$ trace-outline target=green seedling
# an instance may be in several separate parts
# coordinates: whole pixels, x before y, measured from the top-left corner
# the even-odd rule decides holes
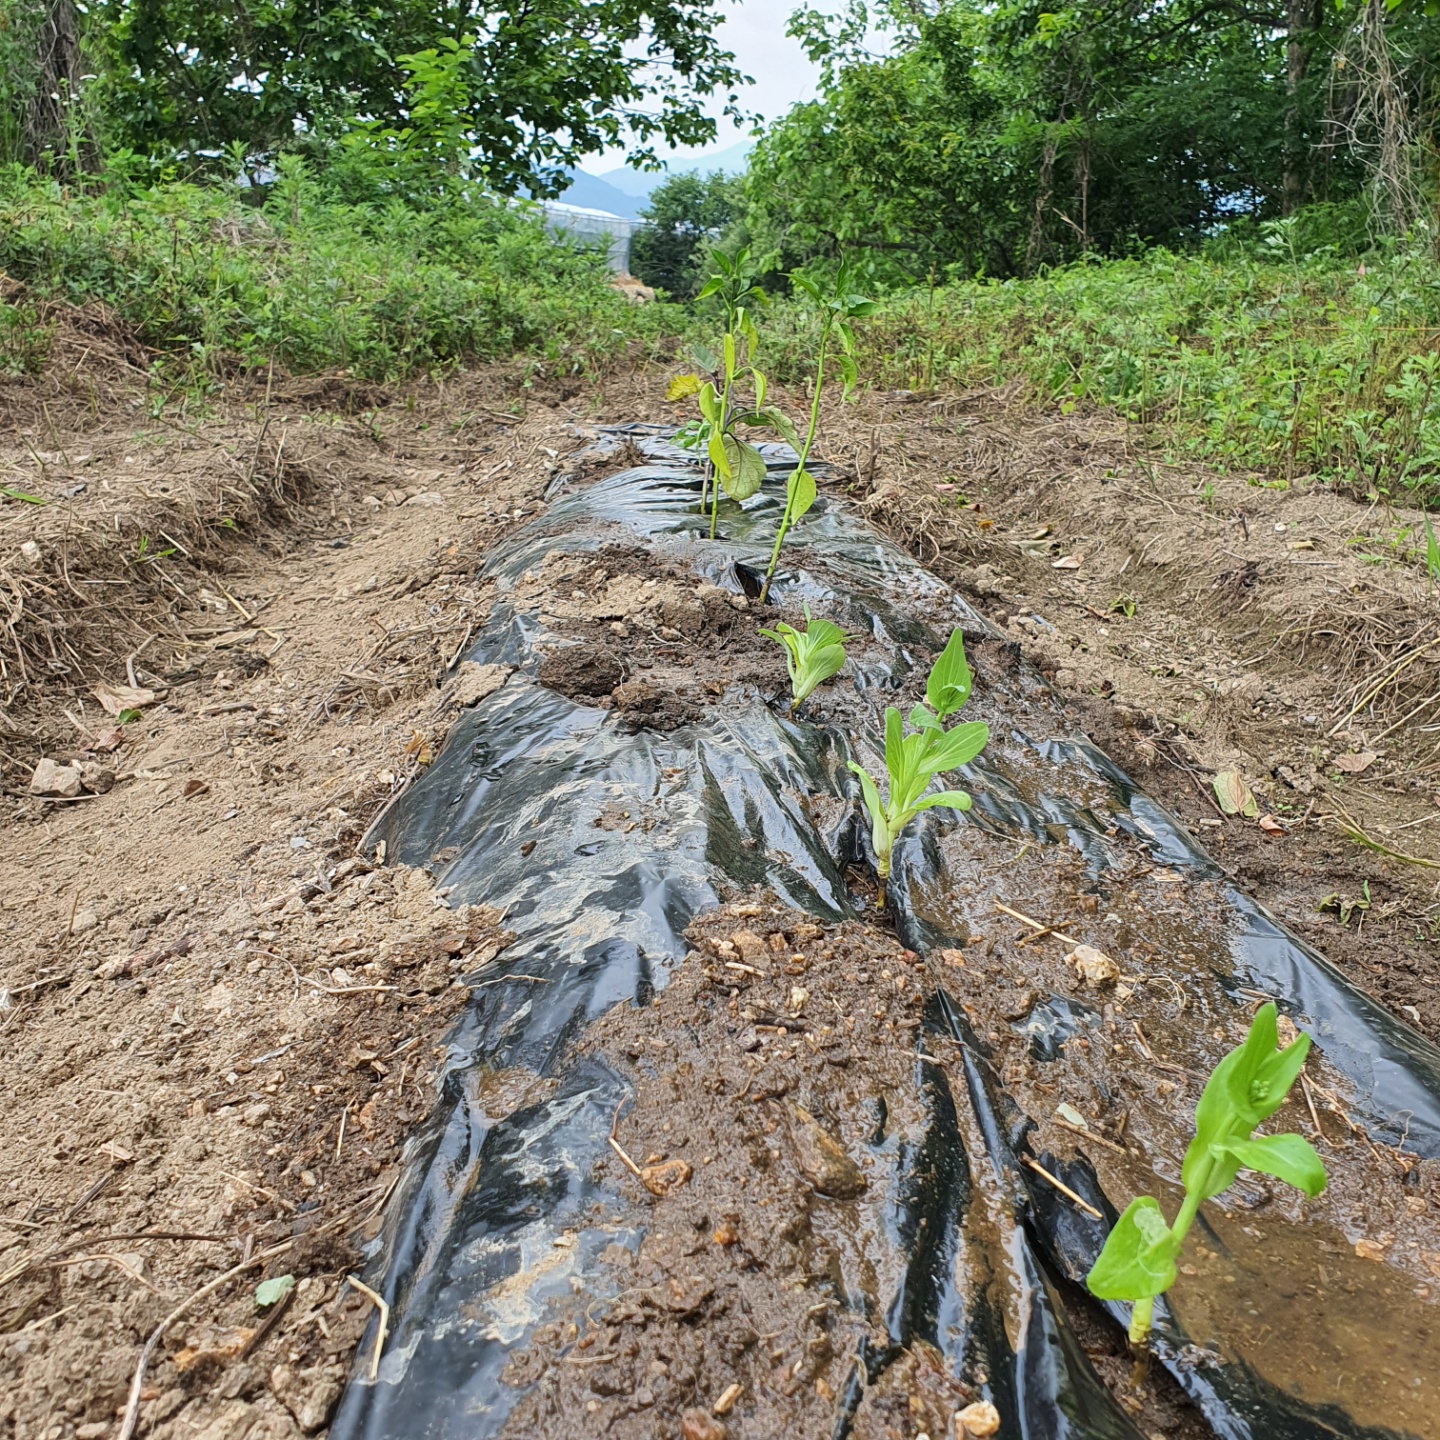
[[[844,632],[837,625],[825,619],[812,619],[807,603],[804,608],[807,629],[800,631],[784,622],[777,622],[774,629],[761,628],[759,633],[781,644],[786,649],[786,663],[792,689],[792,700],[789,713],[793,714],[817,686],[837,673],[845,663]]]
[[[877,906],[883,910],[894,842],[910,821],[921,811],[939,806],[966,812],[973,803],[968,792],[947,790],[926,794],[931,779],[969,763],[981,752],[989,738],[988,726],[978,721],[960,724],[947,731],[943,721],[963,706],[974,684],[965,656],[961,631],[957,626],[929,675],[926,694],[929,705],[917,704],[908,717],[913,732],[905,736],[900,712],[892,706],[886,709],[885,760],[889,783],[887,800],[882,803],[877,783],[860,764],[848,762],[860,782],[864,806],[871,821],[879,890]]]
[[[1341,925],[1346,926],[1353,914],[1359,914],[1362,919],[1371,907],[1371,901],[1368,879],[1363,884],[1361,897],[1351,900],[1344,899],[1340,892],[1334,892],[1323,899],[1317,907],[1317,913],[1333,912],[1338,915]]]
[[[1424,518],[1426,541],[1426,565],[1430,589],[1434,589],[1436,583],[1440,578],[1440,548],[1433,530],[1430,517],[1427,510]]]
[[[813,281],[799,274],[791,274],[792,283],[820,307],[821,325],[806,433],[802,441],[786,417],[772,406],[768,411],[757,405],[763,419],[796,451],[799,460],[787,483],[786,501],[759,600],[766,601],[783,542],[789,528],[813,506],[817,495],[816,482],[806,467],[818,432],[822,391],[829,348],[837,339],[841,348],[835,360],[842,379],[842,398],[848,399],[858,382],[858,369],[854,358],[855,342],[851,321],[873,314],[878,304],[855,292],[855,275],[848,263],[841,265],[830,295],[825,295]]]
[[[739,502],[757,493],[767,474],[764,458],[756,447],[738,436],[738,427],[767,430],[783,439],[797,454],[797,463],[787,482],[786,501],[760,597],[765,602],[786,532],[812,507],[817,496],[816,480],[806,467],[818,434],[821,396],[829,360],[833,359],[848,399],[858,380],[852,322],[875,311],[875,303],[854,292],[854,274],[848,265],[841,266],[833,291],[827,295],[805,276],[791,275],[797,289],[811,298],[820,309],[821,327],[805,437],[778,406],[767,403],[768,381],[755,362],[761,338],[753,316],[765,299],[748,268],[748,250],[742,249],[733,258],[715,250],[710,257],[714,268],[696,301],[713,298],[724,308],[725,326],[718,352],[696,345],[688,353],[700,372],[674,376],[665,395],[671,403],[695,397],[701,417],[682,428],[676,437],[678,445],[705,453],[708,465],[702,480],[701,511],[710,506],[710,537],[715,539],[720,490]],[[830,351],[838,340],[839,353],[832,357]]]
[[[1244,1042],[1219,1062],[1206,1084],[1195,1113],[1196,1132],[1183,1161],[1184,1200],[1173,1225],[1167,1225],[1159,1203],[1149,1195],[1136,1198],[1118,1220],[1086,1280],[1091,1293],[1101,1299],[1135,1302],[1128,1337],[1137,1348],[1146,1345],[1153,1318],[1154,1300],[1174,1285],[1180,1250],[1203,1201],[1216,1197],[1231,1185],[1242,1167],[1272,1176],[1315,1198],[1328,1183],[1323,1163],[1309,1142],[1295,1133],[1254,1137],[1253,1130],[1280,1107],[1306,1061],[1311,1039],[1303,1034],[1283,1050],[1278,1049],[1277,1007],[1271,1002],[1258,1010]]]
[[[695,374],[676,376],[666,391],[670,401],[696,396],[702,419],[683,429],[677,440],[688,448],[704,449],[709,464],[702,480],[701,513],[710,506],[710,539],[715,539],[720,490],[739,502],[757,493],[766,476],[766,464],[759,451],[735,433],[738,424],[766,424],[767,379],[753,363],[760,342],[753,312],[765,299],[748,268],[748,250],[742,249],[733,258],[718,250],[710,255],[714,269],[696,300],[715,297],[724,309],[725,319],[719,354],[696,346],[691,356],[712,378]],[[754,404],[742,406],[741,395],[747,384]]]

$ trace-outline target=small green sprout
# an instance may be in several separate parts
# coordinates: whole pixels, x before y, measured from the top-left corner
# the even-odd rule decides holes
[[[284,1298],[286,1294],[294,1288],[295,1279],[292,1273],[259,1282],[255,1290],[254,1299],[257,1309],[264,1309],[272,1306]]]
[[[1424,525],[1426,537],[1426,565],[1430,588],[1434,589],[1436,583],[1440,578],[1440,545],[1437,541],[1427,510],[1424,516]]]
[[[990,737],[987,724],[972,721],[944,730],[943,721],[963,706],[974,684],[965,658],[962,631],[957,626],[929,675],[926,694],[930,708],[918,703],[908,717],[914,733],[904,735],[900,712],[892,706],[886,710],[885,758],[889,781],[888,801],[882,803],[876,782],[860,764],[848,762],[860,781],[864,806],[871,820],[879,886],[878,907],[883,910],[894,842],[913,817],[923,810],[939,806],[964,811],[971,807],[971,796],[962,790],[925,793],[933,777],[966,765],[980,753]]]
[[[808,603],[804,607],[807,628],[802,632],[783,622],[777,622],[775,630],[762,628],[758,633],[783,645],[786,650],[786,664],[792,688],[792,700],[790,711],[792,715],[817,686],[837,673],[845,663],[844,630],[826,619],[811,619]]]
[[[1304,1033],[1282,1051],[1278,1049],[1277,1007],[1271,1002],[1258,1010],[1245,1041],[1221,1060],[1207,1082],[1195,1112],[1196,1132],[1181,1167],[1185,1196],[1173,1226],[1167,1225],[1158,1201],[1148,1195],[1136,1198],[1116,1223],[1086,1280],[1090,1291],[1100,1299],[1134,1301],[1129,1338],[1138,1348],[1146,1343],[1153,1317],[1154,1298],[1170,1289],[1176,1278],[1176,1261],[1202,1201],[1216,1197],[1231,1185],[1242,1167],[1273,1176],[1315,1198],[1325,1187],[1327,1179],[1322,1161],[1309,1142],[1295,1133],[1253,1137],[1254,1128],[1279,1108],[1304,1065],[1311,1041]]]

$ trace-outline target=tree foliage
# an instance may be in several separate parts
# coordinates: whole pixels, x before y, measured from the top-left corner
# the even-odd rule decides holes
[[[271,154],[305,132],[346,117],[400,134],[412,126],[416,82],[447,68],[445,94],[464,99],[451,118],[454,150],[499,193],[555,193],[564,187],[563,168],[605,147],[623,146],[637,162],[652,157],[656,143],[701,145],[713,137],[716,122],[703,112],[706,96],[725,94],[727,113],[736,113],[735,87],[743,77],[714,36],[716,0],[546,0],[521,6],[434,0],[334,0],[322,6],[303,0],[97,0],[97,28],[110,57],[105,100],[117,140],[141,150],[214,155],[237,142],[253,154]]]
[[[989,0],[853,0],[840,17],[802,8],[790,25],[822,72],[818,99],[794,108],[767,132],[752,159],[745,216],[751,240],[777,270],[835,263],[845,252],[867,251],[877,280],[902,285],[949,274],[1017,275],[1089,254],[1124,254],[1151,246],[1192,247],[1240,217],[1273,219],[1306,203],[1357,195],[1366,181],[1365,155],[1346,128],[1357,80],[1345,73],[1343,50],[1361,15],[1360,0],[1231,3],[1219,0]],[[894,34],[887,54],[867,53],[864,36],[877,20]]]
[[[744,187],[742,178],[718,172],[707,174],[691,171],[671,175],[656,188],[641,216],[648,224],[631,239],[631,269],[646,284],[663,289],[679,300],[693,298],[706,279],[705,251],[738,219],[743,207]]]

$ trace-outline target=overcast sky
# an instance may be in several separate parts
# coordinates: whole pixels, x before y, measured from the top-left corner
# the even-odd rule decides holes
[[[800,0],[724,0],[725,23],[717,31],[720,42],[735,54],[738,67],[756,83],[741,90],[741,106],[770,120],[784,113],[794,103],[814,96],[816,72],[797,42],[785,35],[788,19]],[[748,129],[738,129],[722,117],[716,142],[703,150],[691,148],[665,153],[667,158],[680,159],[733,146],[748,137]],[[603,173],[621,163],[623,155],[615,152],[588,158],[582,167],[593,173]],[[844,0],[810,0],[813,9],[837,14],[845,8]],[[723,105],[717,104],[710,111],[718,117]]]

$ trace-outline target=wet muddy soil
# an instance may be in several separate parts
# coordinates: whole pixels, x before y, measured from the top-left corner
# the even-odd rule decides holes
[[[589,1029],[578,1049],[616,1069],[633,1087],[633,1096],[616,1115],[614,1152],[601,1165],[628,1202],[595,1220],[616,1237],[605,1254],[608,1272],[594,1277],[511,1359],[506,1379],[527,1390],[503,1433],[637,1437],[827,1436],[848,1412],[856,1440],[959,1436],[956,1415],[985,1404],[985,1374],[954,1375],[924,1340],[899,1349],[887,1335],[884,1308],[903,1283],[894,1246],[883,1239],[908,1186],[934,1184],[934,1177],[902,1173],[896,1161],[922,1144],[927,1120],[920,1018],[931,989],[924,962],[882,929],[856,922],[830,926],[756,896],[704,916],[686,934],[694,947],[651,1006],[620,1005]],[[1163,1371],[1129,1401],[1150,1432],[1189,1439],[1208,1434]],[[1088,1342],[1100,1358],[1117,1348],[1105,1324],[1092,1318]],[[883,1356],[866,1382],[864,1356]]]

